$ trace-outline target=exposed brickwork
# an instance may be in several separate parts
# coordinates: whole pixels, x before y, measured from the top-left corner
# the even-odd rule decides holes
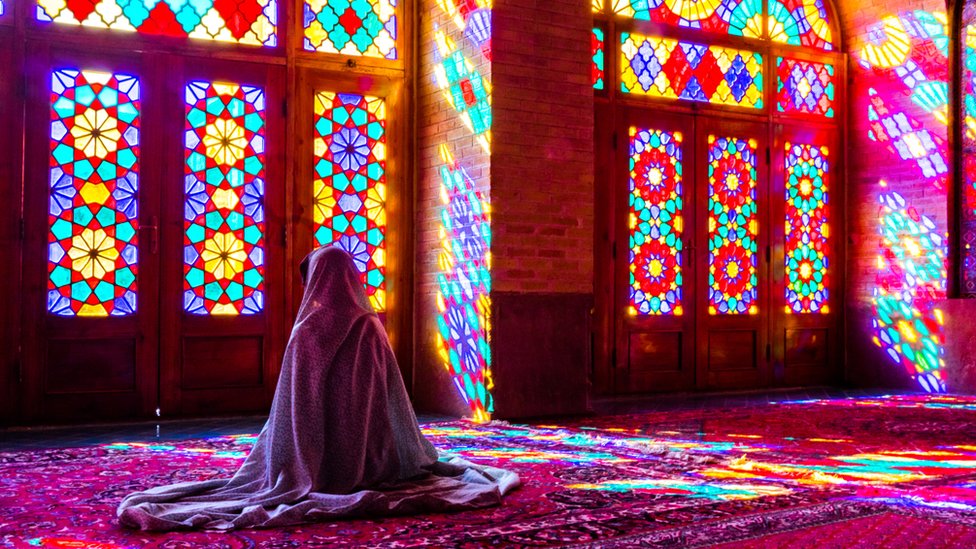
[[[415,347],[413,394],[415,402],[420,409],[458,415],[467,414],[467,408],[454,389],[437,349],[437,309],[436,305],[438,260],[442,247],[440,235],[442,203],[441,198],[442,183],[440,170],[443,165],[439,149],[441,145],[448,145],[450,152],[478,185],[478,191],[490,197],[490,158],[469,129],[465,127],[454,108],[447,101],[435,78],[435,69],[440,59],[435,38],[437,29],[443,31],[459,45],[466,58],[473,63],[485,80],[491,81],[491,64],[481,51],[471,46],[435,0],[422,0],[418,5],[420,20],[417,140],[419,147],[415,213],[416,242],[415,273],[417,289],[414,302]]]
[[[493,291],[525,293],[573,293],[591,296],[593,284],[593,94],[590,81],[589,48],[591,17],[588,4],[571,0],[543,3],[508,0],[493,5],[492,61],[464,41],[434,0],[421,2],[419,109],[418,118],[419,168],[416,211],[416,277],[414,398],[420,409],[464,414],[462,401],[455,395],[436,347],[436,304],[440,218],[440,146],[445,143],[491,203]],[[433,77],[437,56],[434,35],[437,28],[448,31],[485,78],[492,81],[492,148],[488,156],[445,100]],[[584,372],[586,354],[582,350],[579,364],[563,365]],[[510,364],[507,372],[520,371],[521,365]]]
[[[594,228],[593,151],[593,95],[590,78],[589,39],[592,18],[588,2],[573,0],[548,1],[500,0],[494,4],[494,39],[492,72],[494,85],[494,140],[491,169],[493,209],[493,276],[494,290],[533,293],[542,292],[591,294],[593,290],[593,232]]]
[[[909,162],[892,162],[887,152],[868,138],[868,73],[858,63],[857,52],[863,47],[866,30],[886,16],[913,10],[945,11],[945,4],[936,0],[915,0],[885,1],[875,0],[860,2],[834,2],[842,18],[846,51],[850,54],[848,98],[849,125],[847,159],[847,304],[847,358],[849,381],[862,385],[886,385],[908,383],[907,376],[871,342],[871,320],[873,313],[871,294],[877,278],[877,258],[880,237],[878,227],[880,180],[884,180],[918,209],[919,213],[932,219],[942,231],[946,226],[946,192],[935,190],[929,182],[922,181]],[[926,129],[946,140],[947,130],[943,125],[927,125]]]

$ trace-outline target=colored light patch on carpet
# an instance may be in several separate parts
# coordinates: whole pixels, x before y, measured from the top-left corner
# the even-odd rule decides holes
[[[960,395],[933,395],[929,396],[913,395],[885,395],[877,397],[856,399],[816,399],[785,401],[774,403],[782,405],[806,405],[810,404],[851,408],[860,407],[902,408],[919,409],[936,409],[970,411],[976,411],[976,397]]]
[[[937,526],[944,520],[963,529],[976,529],[976,514],[972,509],[976,480],[976,412],[967,405],[975,399],[942,395],[874,396],[856,399],[831,399],[747,406],[733,409],[692,409],[576,419],[538,425],[452,421],[424,425],[425,433],[445,457],[457,455],[481,464],[502,466],[518,472],[523,484],[497,507],[464,513],[340,521],[269,530],[247,530],[233,533],[185,532],[156,535],[119,529],[114,511],[124,495],[155,486],[231,476],[257,438],[250,434],[191,440],[121,442],[87,447],[0,453],[0,547],[179,547],[183,548],[295,546],[436,546],[440,547],[645,544],[662,545],[679,538],[695,545],[767,540],[794,530],[873,520],[889,515],[920,517]],[[939,544],[948,530],[934,526],[910,539],[919,547]]]

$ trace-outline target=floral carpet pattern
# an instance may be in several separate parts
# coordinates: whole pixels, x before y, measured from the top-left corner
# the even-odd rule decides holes
[[[117,443],[66,449],[0,452],[0,547],[172,548],[425,547],[599,546],[604,547],[734,545],[764,547],[812,545],[823,547],[879,546],[976,547],[976,396],[902,395],[867,398],[795,401],[738,408],[660,412],[578,419],[551,425],[475,424],[461,421],[427,424],[423,430],[443,453],[516,470],[525,484],[496,509],[454,514],[321,523],[274,530],[149,534],[124,530],[115,522],[114,509],[125,494],[157,485],[226,476],[238,467],[254,440],[254,434],[167,443]]]

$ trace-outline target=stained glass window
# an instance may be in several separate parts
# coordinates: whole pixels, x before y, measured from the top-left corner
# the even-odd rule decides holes
[[[185,127],[184,308],[187,313],[203,315],[257,314],[264,310],[265,233],[264,208],[265,184],[265,96],[261,87],[194,81],[185,87]]]
[[[605,4],[605,0],[591,0],[591,9],[593,13],[602,13],[604,9]]]
[[[763,36],[762,22],[763,0],[614,0],[613,11],[620,16],[667,25],[701,30],[706,32],[758,38]]]
[[[785,220],[786,244],[785,249],[786,311],[796,313],[828,313],[829,281],[829,261],[828,186],[829,168],[827,147],[808,144],[795,144],[787,142],[785,146]]]
[[[835,116],[834,106],[835,90],[834,80],[835,70],[833,65],[808,61],[777,57],[777,107],[779,112],[813,114],[831,118]]]
[[[591,44],[592,76],[592,81],[594,89],[600,90],[604,88],[604,60],[605,52],[604,31],[598,27],[593,27],[592,31]]]
[[[769,0],[768,34],[772,41],[791,45],[815,47],[826,50],[834,49],[829,17],[825,0]]]
[[[682,290],[683,279],[682,266],[683,199],[682,178],[682,133],[630,127],[630,178],[629,182],[630,230],[630,300],[631,314],[654,315],[683,315]]]
[[[313,187],[315,206],[313,217],[316,243],[320,245],[336,245],[349,252],[362,275],[371,304],[378,312],[386,309],[385,255],[386,207],[386,108],[384,99],[362,95],[322,92],[316,95],[314,115],[314,132],[315,178]]]
[[[140,137],[140,84],[138,78],[128,74],[63,69],[52,72],[51,87],[49,242],[47,311],[62,316],[123,316],[135,313],[137,306],[139,151]]]
[[[397,0],[305,0],[303,7],[304,37],[304,46],[305,50],[350,55],[391,59],[396,59],[398,54],[396,45],[397,33]]]
[[[621,34],[621,91],[657,97],[671,98],[756,108],[763,107],[762,57],[759,53],[718,46],[711,46],[666,38],[648,37],[625,32]]]
[[[708,186],[709,314],[758,314],[757,289],[758,264],[757,253],[758,221],[757,208],[757,141],[708,135]]]
[[[135,1],[131,0],[37,0],[36,17],[40,21],[72,24],[126,31],[133,31],[145,34],[195,38],[265,46],[277,46],[277,0],[192,0],[188,1],[176,0]]]

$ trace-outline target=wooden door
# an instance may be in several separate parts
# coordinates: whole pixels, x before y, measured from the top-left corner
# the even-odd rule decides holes
[[[687,390],[696,387],[694,326],[696,290],[693,283],[697,279],[693,255],[698,227],[688,219],[694,219],[694,202],[699,199],[694,182],[698,168],[692,118],[633,109],[618,129],[617,178],[615,267],[616,273],[616,368],[614,372],[615,392],[638,392]]]
[[[284,70],[280,67],[236,62],[232,64],[184,58],[157,60],[168,67],[163,102],[167,117],[166,169],[163,174],[161,333],[161,409],[163,415],[186,415],[266,410],[273,395],[281,354],[279,345],[286,307],[283,279],[285,238],[284,207]]]
[[[0,280],[5,281],[0,291],[0,301],[4,304],[0,311],[0,426],[12,419],[18,407],[19,391],[14,390],[22,374],[20,361],[21,307],[21,252],[22,180],[20,176],[21,148],[22,92],[18,84],[22,81],[17,72],[22,52],[18,42],[13,39],[13,30],[0,24],[0,94],[5,100],[0,102],[0,196],[4,197],[5,207],[4,214],[0,220]]]
[[[785,386],[827,384],[835,381],[839,372],[837,357],[840,349],[838,315],[843,272],[837,260],[842,256],[843,241],[835,236],[842,223],[843,208],[838,175],[842,152],[834,129],[808,124],[777,125],[772,153],[771,180],[773,245],[771,268],[773,282],[771,336],[776,383]]]
[[[28,43],[25,173],[24,317],[24,362],[25,418],[29,420],[128,417],[150,414],[157,404],[157,359],[159,238],[157,230],[160,159],[163,119],[153,95],[154,74],[139,58],[107,53],[92,55],[54,48],[42,43]]]
[[[698,292],[695,305],[696,323],[698,387],[706,389],[734,389],[763,387],[770,383],[768,335],[769,303],[769,241],[770,235],[766,130],[766,125],[713,118],[699,119],[697,135],[697,187],[701,192],[695,204],[698,238],[694,252],[699,268],[695,281]]]

